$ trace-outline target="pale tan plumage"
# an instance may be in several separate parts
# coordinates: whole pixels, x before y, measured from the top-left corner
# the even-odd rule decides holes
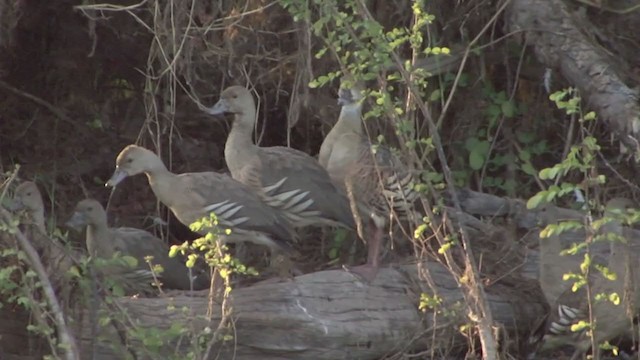
[[[28,213],[29,221],[33,223],[43,234],[47,233],[45,224],[44,205],[40,191],[34,182],[26,181],[22,183],[15,189],[12,206],[12,210],[20,210],[24,209]]]
[[[153,264],[161,265],[164,271],[159,274],[162,283],[165,288],[187,290],[192,288],[198,290],[207,288],[210,283],[209,277],[206,273],[194,270],[190,272],[181,257],[169,257],[169,247],[165,242],[144,230],[133,228],[109,228],[107,220],[107,215],[101,204],[93,199],[87,199],[80,201],[76,206],[72,217],[66,224],[75,227],[86,227],[86,244],[89,255],[94,258],[111,259],[118,253],[122,256],[129,256],[137,259],[137,271],[121,266],[111,267],[103,271],[109,274],[134,273],[143,274],[147,273],[146,279],[141,279],[139,286],[150,285],[153,279],[150,268],[145,258],[151,255]]]
[[[402,220],[414,211],[413,205],[418,196],[414,188],[414,179],[407,167],[387,148],[371,144],[364,131],[362,116],[363,89],[358,85],[343,81],[341,85],[339,101],[343,106],[338,121],[326,137],[320,149],[319,162],[326,168],[334,182],[343,186],[356,204],[355,209],[358,218],[370,224],[374,228],[372,238],[368,243],[369,251],[367,265],[352,270],[371,280],[377,271],[380,245],[384,229],[388,224],[389,215]],[[365,237],[364,232],[360,231],[361,236]]]
[[[332,182],[325,169],[320,166],[316,160],[307,154],[294,149],[283,147],[259,147],[254,144],[252,137],[255,123],[256,107],[252,94],[245,87],[233,86],[222,92],[220,99],[213,107],[206,110],[210,114],[234,113],[235,117],[225,148],[225,158],[233,178],[251,187],[267,204],[282,211],[291,221],[296,228],[311,225],[336,225],[354,230],[355,226],[347,198]]]
[[[126,177],[145,173],[156,197],[171,210],[178,219],[187,226],[212,212],[216,214],[221,230],[230,229],[230,234],[221,234],[222,241],[235,242],[247,241],[266,246],[273,250],[287,252],[295,240],[293,232],[287,219],[279,212],[269,207],[248,187],[226,175],[212,172],[174,174],[169,172],[159,157],[147,149],[134,145],[129,145],[122,150],[116,161],[116,170],[106,185],[115,186]]]
[[[49,236],[46,230],[45,223],[45,209],[41,194],[36,184],[30,181],[26,181],[16,187],[12,201],[11,207],[13,211],[23,210],[26,216],[21,220],[22,230],[39,254],[43,264],[51,282],[56,286],[68,285],[69,279],[66,273],[79,257],[72,249],[66,247],[56,238]]]

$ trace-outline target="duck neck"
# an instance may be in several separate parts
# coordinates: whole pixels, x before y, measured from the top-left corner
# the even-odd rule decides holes
[[[362,120],[362,106],[360,103],[351,104],[342,106],[339,118],[337,122],[333,128],[340,133],[344,133],[351,132],[359,134],[364,136],[364,132]]]
[[[40,208],[31,212],[31,214],[32,220],[37,228],[44,234],[47,234],[46,229],[44,213],[44,209]]]
[[[252,137],[256,113],[255,109],[236,114],[231,131],[228,137],[225,147],[225,159],[233,177],[245,164],[250,162],[257,152],[257,147],[254,143]]]
[[[106,254],[98,248],[102,244],[108,244],[112,241],[109,238],[109,230],[107,222],[105,217],[105,219],[94,223],[92,223],[87,226],[86,243],[89,254],[93,257],[99,256],[98,254],[102,257],[108,257],[110,254]]]
[[[157,160],[145,173],[148,179],[149,184],[158,200],[170,208],[174,205],[173,195],[176,188],[175,185],[177,181],[177,175],[169,171],[159,158]]]
[[[542,238],[540,240],[540,256],[545,259],[542,261],[547,261],[552,262],[555,266],[555,259],[559,257],[563,249],[561,242],[559,237],[553,236],[554,237]]]

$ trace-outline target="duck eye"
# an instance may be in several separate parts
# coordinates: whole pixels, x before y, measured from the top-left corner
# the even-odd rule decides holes
[[[126,161],[126,163],[132,163],[133,161],[133,159],[131,158],[127,158]]]
[[[31,196],[33,194],[31,192],[27,192],[26,194],[27,196]]]

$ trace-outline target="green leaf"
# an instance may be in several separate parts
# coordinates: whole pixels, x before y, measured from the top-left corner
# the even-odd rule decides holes
[[[67,273],[74,277],[80,278],[81,276],[80,272],[78,268],[79,267],[73,266],[68,269]]]
[[[180,247],[176,246],[177,245],[172,245],[169,252],[169,257],[173,258],[173,257],[177,256],[178,252],[180,251]]]
[[[195,254],[190,254],[187,261],[185,265],[189,268],[193,268],[195,265],[197,258],[197,256],[191,256]]]
[[[421,224],[415,229],[414,234],[414,239],[419,239],[422,235],[428,229],[427,224]]]
[[[549,99],[552,101],[557,102],[563,100],[570,91],[570,89],[564,89],[555,92],[549,95]]]
[[[118,284],[113,284],[112,289],[112,294],[116,297],[123,297],[125,296],[125,292],[122,286]]]
[[[538,172],[537,171],[530,162],[527,162],[523,164],[522,163],[521,170],[528,175],[532,176],[536,176]]]
[[[449,250],[452,246],[452,243],[449,242],[444,244],[438,249],[438,253],[440,254],[443,254]]]
[[[484,164],[485,160],[484,154],[481,153],[475,150],[469,154],[469,163],[470,167],[474,170],[480,170]]]
[[[545,200],[546,194],[543,192],[539,192],[528,200],[527,203],[527,209],[537,209],[540,204],[544,203],[544,198]]]
[[[572,325],[571,327],[571,331],[574,332],[578,332],[586,329],[591,327],[590,326],[589,323],[583,320],[582,320],[577,323]]]
[[[489,141],[484,140],[477,142],[475,149],[484,154],[488,154],[490,148],[490,144]]]
[[[550,224],[541,230],[539,236],[543,239],[547,239],[552,236],[557,232],[558,226],[553,224]]]
[[[609,301],[612,302],[615,306],[620,305],[621,301],[620,297],[616,292],[609,294]]]
[[[470,152],[474,150],[476,146],[476,144],[480,141],[478,138],[474,137],[470,137],[465,140],[465,144],[464,145],[466,150],[470,151]]]
[[[322,58],[327,51],[328,50],[325,46],[324,48],[322,48],[315,54],[315,58],[318,59]]]
[[[506,180],[505,180],[503,184],[497,184],[500,186],[505,190],[509,192],[515,192],[517,185],[516,179],[511,178]],[[503,179],[498,179],[501,180]]]
[[[517,111],[516,107],[512,101],[506,101],[501,104],[501,110],[504,115],[508,118],[512,118],[516,115]]]
[[[154,264],[152,267],[152,271],[157,274],[162,274],[164,272],[164,268],[159,264]]]
[[[553,166],[555,167],[542,169],[539,174],[540,179],[545,180],[550,180],[555,179],[560,169],[558,166]]]
[[[486,112],[489,118],[492,119],[496,119],[500,116],[501,112],[501,108],[498,106],[494,104],[487,106]]]
[[[131,256],[125,255],[127,256],[122,256],[121,258],[126,265],[132,268],[136,267],[138,264],[138,260],[135,258]]]

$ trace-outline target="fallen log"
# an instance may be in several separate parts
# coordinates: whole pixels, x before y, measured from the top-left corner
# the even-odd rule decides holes
[[[466,350],[467,340],[459,328],[468,322],[462,293],[447,269],[439,263],[427,263],[399,266],[383,269],[373,284],[364,284],[343,270],[324,271],[300,276],[289,282],[270,284],[259,284],[234,290],[231,295],[232,339],[216,346],[217,358],[256,359],[377,359],[397,352],[428,351],[443,355]],[[126,311],[132,323],[138,326],[166,331],[180,322],[197,334],[204,334],[206,327],[215,328],[221,319],[220,306],[214,306],[211,321],[205,319],[208,307],[208,298],[201,292],[194,296],[144,299],[124,298],[118,300],[118,304]],[[495,319],[510,337],[510,341],[519,345],[526,340],[531,324],[536,322],[546,312],[546,305],[534,287],[517,290],[500,284],[486,288]],[[123,347],[113,350],[113,341],[98,344],[94,359],[122,359]],[[421,292],[441,297],[442,303],[433,311],[422,312],[418,309]],[[183,339],[180,347],[175,340],[161,353],[193,351],[192,343]],[[154,358],[156,354],[136,340],[131,340],[131,348],[144,357]],[[83,354],[90,352],[92,338],[84,331],[80,340]],[[429,273],[436,290],[427,289],[420,273]],[[107,327],[103,327],[100,337],[113,332]],[[182,308],[189,308],[188,314],[183,313]]]

